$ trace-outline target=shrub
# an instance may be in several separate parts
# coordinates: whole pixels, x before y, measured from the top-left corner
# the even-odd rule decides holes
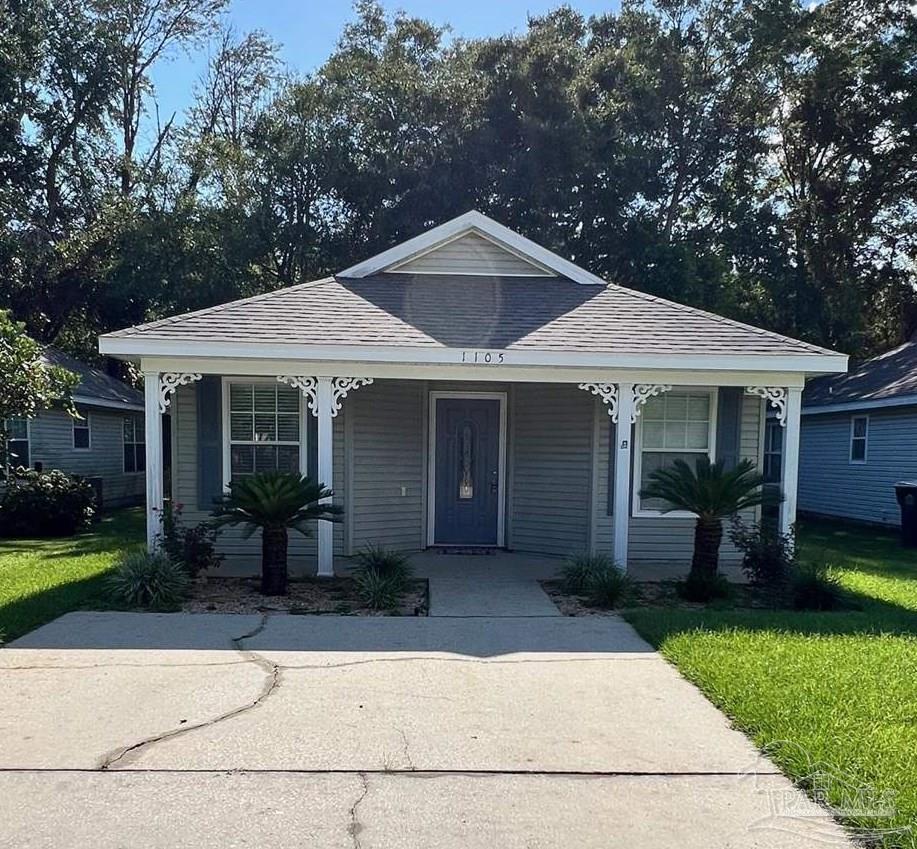
[[[354,577],[358,594],[362,602],[368,607],[375,610],[388,610],[397,606],[404,588],[404,579],[395,574],[385,575],[372,568],[356,571]]]
[[[225,558],[216,551],[217,529],[209,522],[202,522],[190,527],[184,525],[181,518],[182,504],[173,505],[167,502],[163,509],[160,538],[162,548],[172,561],[183,566],[191,578],[208,569],[217,569]]]
[[[582,593],[588,591],[592,578],[597,574],[606,572],[614,567],[607,555],[582,553],[568,557],[560,571],[563,589],[567,592],[574,593]]]
[[[843,593],[840,583],[836,575],[828,564],[816,561],[798,565],[791,574],[790,585],[792,605],[796,609],[825,611],[837,609],[842,603]]]
[[[732,588],[724,576],[717,574],[705,574],[692,570],[684,580],[678,583],[677,588],[678,594],[687,601],[707,603],[713,600],[728,598],[732,593]]]
[[[379,546],[367,545],[355,554],[356,567],[355,574],[365,574],[371,571],[380,577],[392,579],[403,589],[413,575],[413,570],[404,554]]]
[[[190,584],[189,576],[182,565],[173,561],[163,552],[151,553],[136,551],[125,555],[114,572],[108,579],[107,584],[110,594],[115,601],[137,607],[144,607],[156,610],[168,609],[176,607],[188,591]]]
[[[627,574],[613,565],[609,565],[602,569],[592,572],[587,585],[588,601],[594,606],[604,608],[611,608],[617,606],[629,593],[631,589],[631,582]]]
[[[95,511],[95,496],[93,488],[85,479],[55,470],[44,472],[20,469],[5,482],[0,497],[0,534],[7,537],[53,537],[70,536],[89,525]]]
[[[782,594],[796,565],[795,556],[795,541],[792,533],[783,535],[776,529],[760,525],[746,525],[736,516],[732,522],[729,536],[734,545],[743,555],[741,568],[752,585],[769,591],[777,595]]]

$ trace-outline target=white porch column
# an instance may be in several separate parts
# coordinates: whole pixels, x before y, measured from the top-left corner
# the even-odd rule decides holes
[[[148,548],[151,552],[156,548],[158,535],[160,531],[163,503],[162,415],[160,409],[160,372],[143,372],[144,382],[144,402],[146,486],[146,511],[147,543]]]
[[[615,466],[613,512],[614,533],[613,542],[613,554],[615,563],[621,570],[626,571],[628,562],[631,476],[631,463],[633,422],[635,418],[635,402],[634,387],[632,383],[618,383],[617,424],[615,454]]]
[[[780,516],[779,529],[781,534],[788,534],[796,520],[798,475],[801,413],[801,403],[802,387],[790,387],[787,391],[785,422],[785,440],[783,456],[783,500],[780,506]]]
[[[333,398],[331,377],[317,377],[315,403],[317,419],[317,469],[318,481],[330,490],[333,486]],[[318,576],[333,576],[333,524],[327,521],[319,521],[317,530],[318,538]],[[329,496],[320,503],[330,504],[332,500]]]

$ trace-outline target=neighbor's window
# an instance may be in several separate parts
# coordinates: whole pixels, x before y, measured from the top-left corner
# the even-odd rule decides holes
[[[713,435],[712,426],[712,397],[709,391],[670,392],[648,399],[639,420],[641,429],[641,445],[639,457],[640,473],[637,478],[640,490],[648,484],[650,474],[656,470],[670,466],[679,458],[685,461],[693,468],[698,457],[711,455]],[[639,498],[640,511],[660,511],[665,505],[661,500]]]
[[[123,419],[123,438],[124,472],[145,472],[145,442],[144,423],[142,418],[138,416],[128,416]]]
[[[76,410],[81,418],[72,418],[72,445],[75,450],[85,450],[91,448],[90,412],[84,407],[77,405]]]
[[[15,417],[7,420],[7,449],[10,465],[14,467],[22,466],[28,468],[30,464],[30,453],[29,424],[26,418]]]
[[[869,416],[853,416],[851,420],[850,463],[866,463],[867,459],[867,451],[869,420]]]
[[[229,387],[229,414],[230,472],[231,478],[274,470],[300,472],[301,395],[298,390],[277,384],[265,383],[231,383]]]
[[[775,420],[769,420],[765,427],[765,438],[763,458],[763,476],[766,483],[776,483],[781,480],[782,472],[782,457],[783,427]]]

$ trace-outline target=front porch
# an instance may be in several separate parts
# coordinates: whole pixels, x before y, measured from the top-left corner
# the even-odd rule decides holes
[[[202,521],[232,476],[260,470],[260,463],[288,464],[331,485],[344,513],[341,524],[321,523],[313,540],[290,534],[291,574],[346,573],[351,555],[368,544],[410,552],[420,577],[460,572],[493,581],[503,573],[545,578],[555,574],[564,556],[587,551],[606,554],[638,580],[679,577],[687,571],[693,544],[693,517],[660,513],[658,506],[642,503],[638,492],[647,467],[671,453],[734,461],[746,456],[760,466],[765,404],[775,404],[787,429],[782,526],[788,529],[795,515],[794,444],[798,446],[799,386],[758,386],[763,375],[708,374],[670,373],[655,375],[669,382],[639,382],[640,372],[615,381],[583,380],[597,375],[577,370],[576,379],[552,380],[557,369],[546,370],[541,381],[532,372],[502,369],[500,380],[458,379],[389,376],[393,370],[367,364],[361,377],[288,376],[287,372],[306,371],[302,362],[266,375],[265,363],[221,364],[195,361],[196,371],[145,370],[147,408],[148,540],[154,546],[164,494],[155,490],[161,468],[160,412],[172,415],[172,502],[182,504],[187,522]],[[488,494],[478,505],[493,522],[473,525],[472,550],[493,546],[495,554],[438,553],[439,543],[456,544],[456,539],[443,533],[443,498],[464,509],[481,494]],[[221,538],[226,574],[253,574],[260,568],[260,542],[229,531]],[[495,416],[477,421],[483,432],[467,438],[461,424],[479,402],[494,401]],[[443,433],[435,413],[451,409],[458,410],[456,427]],[[724,569],[734,573],[735,553],[727,542],[722,551]],[[666,430],[685,434],[667,445]]]

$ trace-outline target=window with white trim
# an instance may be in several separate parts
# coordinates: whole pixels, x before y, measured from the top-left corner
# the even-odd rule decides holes
[[[688,391],[670,391],[650,398],[645,405],[639,419],[640,429],[639,473],[636,477],[638,486],[637,504],[640,512],[660,512],[666,504],[658,499],[647,499],[639,496],[639,491],[648,485],[651,472],[669,467],[679,458],[693,467],[699,457],[706,456],[712,459],[714,434],[713,395],[707,390]]]
[[[850,450],[849,455],[850,463],[855,464],[864,464],[867,462],[868,444],[869,417],[865,415],[858,415],[851,418],[850,441]]]
[[[764,447],[763,456],[763,476],[766,483],[779,483],[782,476],[782,446],[784,429],[777,420],[767,420],[765,427]]]
[[[88,409],[81,405],[77,405],[76,410],[80,418],[72,418],[72,445],[75,450],[87,450],[91,448],[91,432],[90,413]]]
[[[6,423],[7,443],[7,453],[10,466],[30,468],[30,443],[29,420],[23,417],[13,417],[8,419]]]
[[[139,416],[126,416],[123,420],[123,442],[124,472],[129,473],[139,473],[145,471],[145,435],[143,418]]]
[[[293,472],[300,472],[301,430],[301,393],[296,389],[276,383],[234,383],[229,383],[229,418],[230,476],[233,481],[239,477],[274,470]]]

